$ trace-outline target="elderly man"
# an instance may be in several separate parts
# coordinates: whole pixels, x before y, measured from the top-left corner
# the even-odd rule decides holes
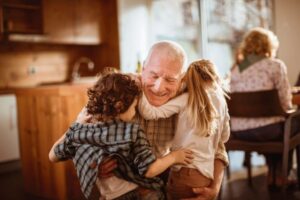
[[[177,95],[181,87],[181,79],[183,76],[183,67],[186,60],[186,56],[184,50],[176,43],[168,41],[162,41],[153,45],[144,63],[141,80],[143,91],[149,102],[151,104],[155,106],[161,106]],[[177,115],[174,115],[169,118],[156,120],[149,120],[147,121],[138,116],[139,121],[142,123],[147,137],[152,145],[154,153],[159,157],[165,154],[168,150],[174,136],[177,120]],[[224,166],[228,164],[227,154],[223,143],[219,143],[215,157],[214,168],[214,179],[212,183],[209,187],[197,188],[193,190],[197,197],[191,199],[203,199],[207,200],[214,199],[217,195],[220,189],[224,170]],[[106,176],[116,167],[116,163],[112,161],[109,161],[100,166],[100,176]]]

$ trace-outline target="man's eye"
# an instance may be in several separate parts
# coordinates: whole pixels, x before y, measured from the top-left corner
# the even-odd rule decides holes
[[[175,83],[177,81],[174,79],[166,79],[167,82],[171,83]]]

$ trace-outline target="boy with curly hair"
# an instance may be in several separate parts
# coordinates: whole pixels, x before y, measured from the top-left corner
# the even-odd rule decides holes
[[[115,199],[119,200],[130,199],[141,199],[137,189],[140,186],[149,189],[158,191],[155,199],[163,199],[164,197],[160,190],[163,185],[162,181],[156,176],[161,173],[173,164],[189,164],[193,158],[191,150],[180,150],[174,151],[161,158],[156,158],[146,137],[143,130],[139,124],[132,122],[132,120],[135,115],[138,96],[140,95],[140,90],[135,81],[130,78],[130,76],[115,72],[111,72],[100,77],[94,86],[88,90],[88,94],[89,100],[86,107],[86,112],[91,115],[90,123],[82,124],[87,120],[79,117],[76,122],[69,129],[53,146],[49,154],[49,159],[54,162],[72,159],[75,166],[80,183],[82,191],[87,199],[91,197],[91,193],[94,186],[97,186],[101,195],[101,199]],[[112,157],[118,161],[118,167],[114,172],[114,176],[98,179],[98,166],[104,157]]]

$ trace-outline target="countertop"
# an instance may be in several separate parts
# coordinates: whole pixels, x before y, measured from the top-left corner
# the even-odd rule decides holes
[[[0,95],[11,94],[22,95],[26,94],[25,95],[33,93],[41,93],[44,95],[51,94],[55,93],[63,95],[78,90],[83,91],[81,90],[86,90],[93,85],[90,83],[74,83],[76,84],[70,83],[62,83],[58,84],[54,83],[56,84],[46,84],[34,86],[22,87],[14,87],[0,88]]]

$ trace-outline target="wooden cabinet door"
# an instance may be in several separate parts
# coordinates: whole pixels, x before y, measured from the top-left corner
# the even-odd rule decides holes
[[[47,40],[47,42],[53,43],[64,44],[73,44],[75,40],[74,28],[75,24],[74,17],[74,12],[75,6],[76,4],[74,0],[51,0],[49,1],[47,0],[43,2],[44,12],[44,30]]]
[[[17,96],[18,108],[20,147],[23,179],[24,183],[24,190],[28,193],[38,196],[50,199],[66,199],[67,193],[65,167],[66,163],[60,163],[55,165],[49,161],[48,156],[49,151],[54,142],[57,137],[56,135],[60,135],[64,132],[62,129],[62,125],[64,122],[63,108],[60,100],[58,96],[29,95]]]
[[[44,28],[47,39],[47,41],[51,43],[68,44],[91,45],[96,45],[100,44],[101,40],[100,33],[100,0],[52,0],[50,1],[44,1]]]
[[[17,95],[18,115],[20,146],[23,179],[24,183],[24,190],[28,193],[48,199],[55,199],[59,200],[72,199],[84,199],[80,188],[78,179],[72,161],[57,163],[51,163],[48,157],[49,151],[56,140],[67,130],[71,123],[75,121],[76,117],[87,101],[86,88],[78,90],[74,90],[66,88],[62,95],[59,91],[53,94],[47,90],[43,91],[41,90]]]
[[[75,37],[75,43],[80,44],[92,45],[96,45],[100,44],[101,40],[100,29],[100,8],[101,8],[99,0],[76,0],[75,13],[75,25],[74,29]]]

